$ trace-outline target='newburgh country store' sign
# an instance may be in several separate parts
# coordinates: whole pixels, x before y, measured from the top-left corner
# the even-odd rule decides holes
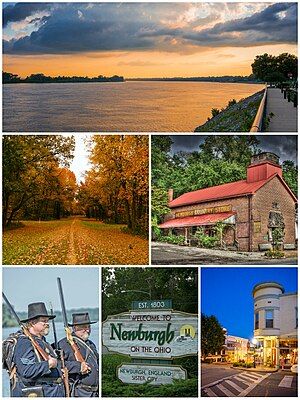
[[[109,351],[131,356],[134,358],[142,358],[171,359],[175,357],[179,357],[197,354],[198,348],[198,316],[193,314],[170,310],[137,310],[120,314],[109,316],[103,324],[102,332],[103,344]]]

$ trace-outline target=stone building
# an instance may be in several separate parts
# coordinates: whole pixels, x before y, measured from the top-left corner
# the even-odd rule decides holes
[[[279,367],[280,366],[289,367],[297,362],[297,354],[298,342],[297,338],[298,324],[298,318],[297,293],[285,293],[283,286],[275,282],[265,282],[255,285],[252,292],[254,301],[254,337],[256,341],[257,362],[267,366]]]
[[[251,162],[247,169],[247,179],[202,189],[186,193],[175,199],[172,196],[172,190],[169,191],[169,205],[171,212],[159,226],[167,234],[184,235],[186,244],[193,244],[195,233],[198,227],[202,227],[205,233],[210,236],[216,235],[215,227],[218,222],[222,222],[222,243],[225,247],[243,251],[263,251],[272,248],[274,231],[280,231],[284,235],[280,242],[284,249],[295,249],[296,245],[295,229],[296,219],[295,207],[298,201],[282,177],[282,169],[279,163],[279,158],[275,153],[265,152],[252,157]]]

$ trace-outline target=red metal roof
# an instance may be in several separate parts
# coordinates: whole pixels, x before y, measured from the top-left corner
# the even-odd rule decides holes
[[[202,215],[185,217],[181,218],[175,218],[167,221],[159,225],[159,228],[171,228],[180,227],[197,226],[214,224],[219,221],[222,221],[230,217],[235,214],[232,212],[225,212],[227,213],[222,213],[206,214]]]
[[[276,173],[266,179],[255,182],[248,183],[246,180],[242,180],[202,189],[191,192],[186,193],[180,196],[169,203],[169,207],[173,208],[185,205],[194,204],[210,201],[222,199],[238,197],[253,194],[259,189],[276,176],[280,179],[283,184],[296,202],[297,200],[282,178]]]

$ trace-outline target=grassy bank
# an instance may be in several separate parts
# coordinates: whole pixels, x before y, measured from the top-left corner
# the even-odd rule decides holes
[[[188,376],[188,380],[181,380],[177,381],[172,384],[157,386],[152,386],[146,383],[144,384],[125,384],[119,381],[116,376],[116,369],[120,364],[130,362],[130,357],[113,354],[106,354],[102,356],[102,396],[105,397],[198,397],[198,366],[197,357],[189,357],[177,359],[175,364],[180,365],[187,370]]]
[[[260,91],[232,105],[227,106],[223,111],[223,109],[216,115],[210,119],[205,123],[195,129],[195,132],[249,132],[258,109],[261,100],[263,95],[263,91]]]

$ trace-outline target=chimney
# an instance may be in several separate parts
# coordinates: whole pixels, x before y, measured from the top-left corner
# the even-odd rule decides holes
[[[173,189],[169,189],[168,192],[168,203],[170,203],[173,199]]]
[[[279,163],[279,158],[276,154],[269,152],[265,152],[252,156],[251,160],[251,164],[247,167],[247,183],[250,183],[268,179],[270,177],[276,173],[282,177],[282,169]]]

